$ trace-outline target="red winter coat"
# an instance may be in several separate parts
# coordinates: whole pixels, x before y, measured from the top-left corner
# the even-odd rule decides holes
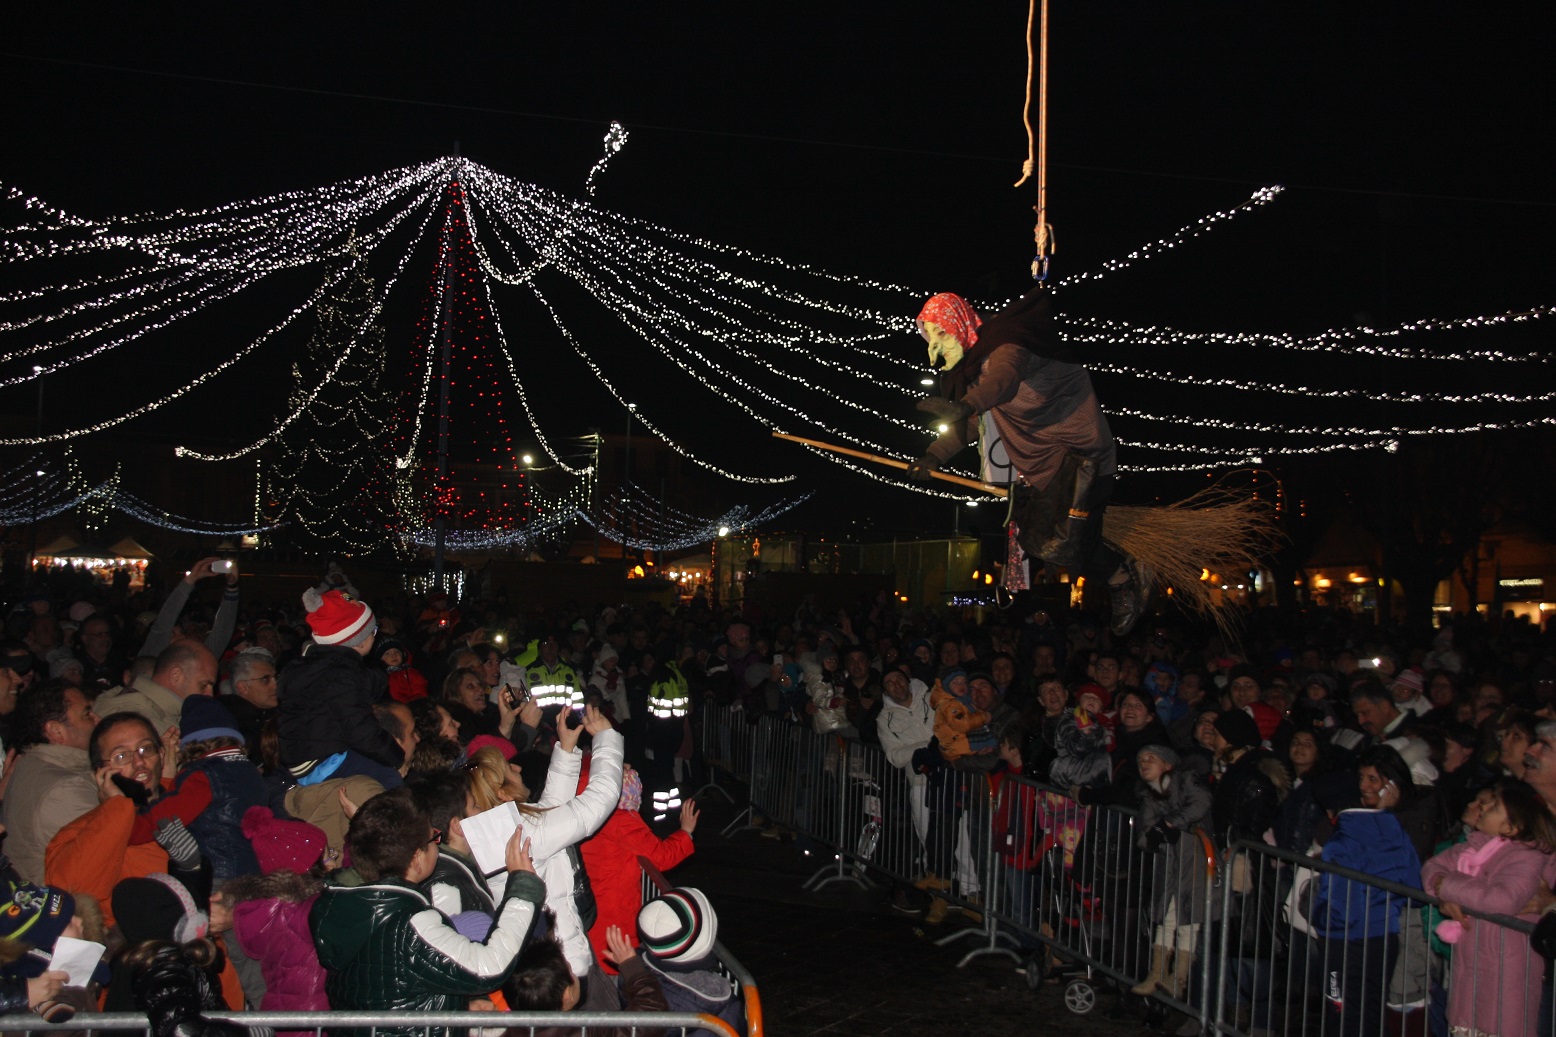
[[[1038,815],[1039,808],[1038,791],[1035,787],[1018,782],[1005,782],[1011,773],[1003,764],[990,773],[989,779],[994,798],[993,837],[995,849],[1006,865],[1022,870],[1032,870],[1040,865],[1045,847],[1044,830]]]
[[[427,681],[424,675],[408,663],[397,670],[388,671],[388,686],[390,695],[395,701],[405,704],[427,697]]]
[[[595,835],[580,844],[580,850],[598,908],[596,923],[587,934],[596,959],[609,975],[617,971],[602,955],[606,947],[605,934],[608,926],[615,925],[636,945],[636,917],[642,906],[642,874],[637,857],[646,857],[661,871],[669,870],[691,855],[694,849],[692,837],[680,828],[662,840],[654,834],[638,813],[617,808]]]

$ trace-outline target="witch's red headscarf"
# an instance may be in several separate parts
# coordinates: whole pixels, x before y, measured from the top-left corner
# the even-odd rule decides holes
[[[970,305],[958,295],[951,293],[940,293],[933,296],[925,303],[917,317],[917,321],[933,323],[958,341],[965,351],[972,348],[978,341],[978,330],[983,322]]]

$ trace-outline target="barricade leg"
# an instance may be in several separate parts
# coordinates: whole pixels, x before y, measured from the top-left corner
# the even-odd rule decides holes
[[[873,884],[864,875],[862,867],[856,862],[851,868],[846,857],[849,850],[849,834],[856,829],[862,831],[864,826],[862,797],[857,804],[850,800],[850,791],[856,788],[864,791],[864,781],[873,782],[868,773],[860,772],[853,759],[853,751],[859,747],[855,744],[840,741],[835,754],[827,758],[836,765],[835,769],[827,771],[835,780],[836,796],[833,802],[836,821],[835,860],[833,864],[825,866],[810,878],[802,887],[815,892],[837,882],[852,883],[862,889],[873,888]],[[826,751],[833,752],[829,744]]]

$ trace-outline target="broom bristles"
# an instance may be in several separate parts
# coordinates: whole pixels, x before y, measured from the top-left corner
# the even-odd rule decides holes
[[[1210,581],[1201,579],[1203,571],[1247,570],[1278,549],[1285,538],[1271,509],[1263,503],[1221,487],[1211,487],[1180,502],[1164,507],[1110,506],[1104,514],[1103,537],[1155,573],[1157,585],[1172,587],[1176,601],[1215,623],[1224,636],[1234,633],[1232,607],[1218,602]]]

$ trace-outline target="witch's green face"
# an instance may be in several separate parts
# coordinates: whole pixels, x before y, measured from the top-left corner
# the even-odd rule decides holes
[[[957,366],[964,357],[964,347],[954,336],[933,322],[921,321],[918,324],[920,334],[928,344],[928,355],[931,368],[949,371]]]

